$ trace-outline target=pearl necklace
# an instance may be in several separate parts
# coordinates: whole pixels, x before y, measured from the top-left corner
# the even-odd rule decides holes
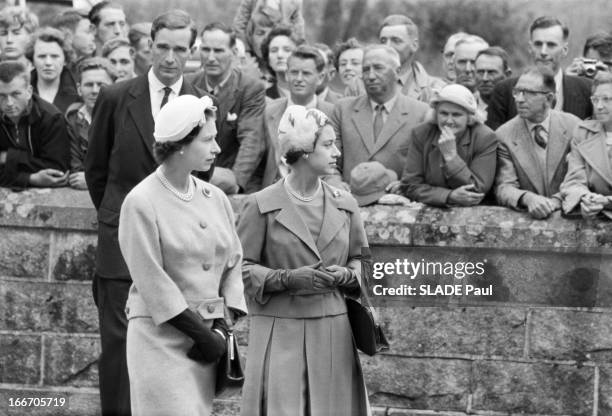
[[[307,196],[303,196],[299,194],[299,193],[292,189],[286,177],[284,180],[284,186],[288,193],[297,199],[303,202],[309,202],[313,201],[321,189],[321,182],[319,179],[317,189],[314,191],[312,195]]]
[[[179,191],[175,188],[172,185],[164,175],[162,171],[160,166],[156,171],[156,175],[164,187],[167,189],[180,199],[184,201],[189,201],[193,199],[194,193],[194,187],[193,182],[190,178],[188,185],[188,190],[184,193]]]

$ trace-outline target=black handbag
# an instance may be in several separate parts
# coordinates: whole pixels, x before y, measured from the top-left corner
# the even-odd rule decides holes
[[[377,322],[377,314],[372,306],[367,293],[367,287],[368,281],[371,275],[371,258],[369,248],[362,248],[362,283],[360,289],[360,296],[359,300],[346,297],[346,301],[348,317],[356,346],[359,350],[368,355],[372,356],[379,352],[384,351],[389,349],[389,344],[383,332],[381,327]]]
[[[221,358],[217,366],[216,379],[216,384],[215,393],[217,396],[223,393],[233,393],[233,392],[241,389],[244,383],[244,373],[236,339],[232,330],[229,330],[226,342],[227,346],[225,354]]]

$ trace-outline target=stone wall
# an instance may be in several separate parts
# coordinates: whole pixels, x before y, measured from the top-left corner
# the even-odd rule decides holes
[[[362,210],[375,261],[418,259],[447,261],[486,260],[486,282],[494,285],[494,294],[488,297],[448,296],[427,296],[374,298],[392,349],[375,357],[361,357],[375,415],[600,415],[612,415],[612,237],[610,223],[563,219],[557,216],[547,222],[533,221],[523,214],[496,207],[479,207],[471,209],[414,209],[378,206]],[[96,359],[99,352],[96,311],[90,294],[96,239],[95,213],[85,192],[70,190],[31,190],[15,193],[0,188],[0,415],[99,415]],[[10,407],[9,398],[65,398],[68,403],[62,407]],[[217,414],[236,414],[239,404],[236,396],[216,401]],[[381,281],[388,285],[411,283],[403,276],[390,274]],[[238,329],[238,339],[243,346],[247,343],[248,322],[243,322]],[[452,285],[483,284],[468,278],[451,280]],[[237,208],[241,200],[232,200]]]

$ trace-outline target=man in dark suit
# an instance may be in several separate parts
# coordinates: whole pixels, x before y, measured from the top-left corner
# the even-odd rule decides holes
[[[227,195],[246,190],[248,184],[265,151],[265,141],[263,135],[263,123],[265,104],[265,87],[263,83],[232,64],[234,60],[236,47],[236,36],[232,29],[221,23],[211,23],[204,28],[201,35],[200,56],[203,70],[193,75],[186,77],[193,85],[214,95],[218,102],[217,121],[217,142],[222,150],[216,161],[214,174],[210,182],[220,187]]]
[[[516,209],[526,209],[533,218],[544,219],[561,207],[561,198],[559,188],[567,171],[566,156],[569,150],[571,135],[579,120],[575,115],[551,109],[555,94],[554,74],[546,69],[533,68],[521,75],[512,93],[516,102],[518,115],[495,131],[500,141],[498,147],[498,165],[495,192],[499,204]]]
[[[153,156],[153,142],[154,118],[164,104],[181,94],[202,95],[182,78],[183,70],[197,35],[195,24],[187,13],[176,9],[156,17],[152,27],[152,67],[147,74],[102,89],[93,111],[88,150],[85,166],[85,175],[91,198],[98,212],[98,239],[96,269],[93,285],[94,297],[99,313],[101,346],[102,350],[99,362],[100,391],[103,415],[130,415],[129,384],[126,362],[125,342],[127,322],[124,310],[131,279],[129,272],[120,252],[118,241],[118,228],[120,207],[127,193],[143,179],[154,171],[157,165]]]
[[[325,61],[317,49],[310,46],[302,45],[293,51],[288,60],[287,78],[289,85],[290,96],[279,98],[267,104],[265,112],[266,137],[267,145],[265,163],[265,169],[263,174],[262,187],[268,186],[287,174],[287,167],[281,163],[278,141],[278,127],[283,114],[289,105],[301,105],[307,108],[317,108],[330,117],[333,110],[333,105],[320,99],[316,94],[316,90],[324,78]]]
[[[331,120],[337,136],[337,146],[342,152],[340,167],[343,180],[348,184],[352,169],[361,163],[371,161],[378,161],[387,168],[394,171],[400,177],[404,168],[405,158],[400,149],[404,148],[413,127],[424,121],[425,116],[430,107],[424,103],[401,93],[398,81],[400,62],[399,54],[387,45],[372,45],[365,50],[363,64],[363,80],[367,95],[342,99],[335,107]]]
[[[587,79],[579,77],[564,75],[561,66],[561,60],[567,55],[569,30],[566,26],[557,19],[552,17],[540,17],[533,22],[530,27],[530,34],[529,51],[537,67],[547,68],[553,72],[557,89],[554,110],[563,111],[576,115],[579,119],[584,119],[592,115],[592,105],[590,101],[590,92],[591,82]],[[516,115],[516,106],[511,92],[518,80],[517,76],[498,83],[494,89],[488,109],[487,123],[491,128],[496,129]]]

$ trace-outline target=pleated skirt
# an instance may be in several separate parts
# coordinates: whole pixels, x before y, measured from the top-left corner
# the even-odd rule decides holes
[[[361,368],[346,314],[327,317],[300,319],[292,319],[264,316],[251,316],[245,380],[241,408],[241,416],[358,416],[371,414]]]
[[[131,407],[133,416],[203,416],[211,414],[215,387],[216,364],[203,364],[190,359],[185,355],[194,343],[191,339],[170,325],[164,323],[156,327],[151,318],[132,318],[128,323],[127,340],[127,361],[130,384]]]

